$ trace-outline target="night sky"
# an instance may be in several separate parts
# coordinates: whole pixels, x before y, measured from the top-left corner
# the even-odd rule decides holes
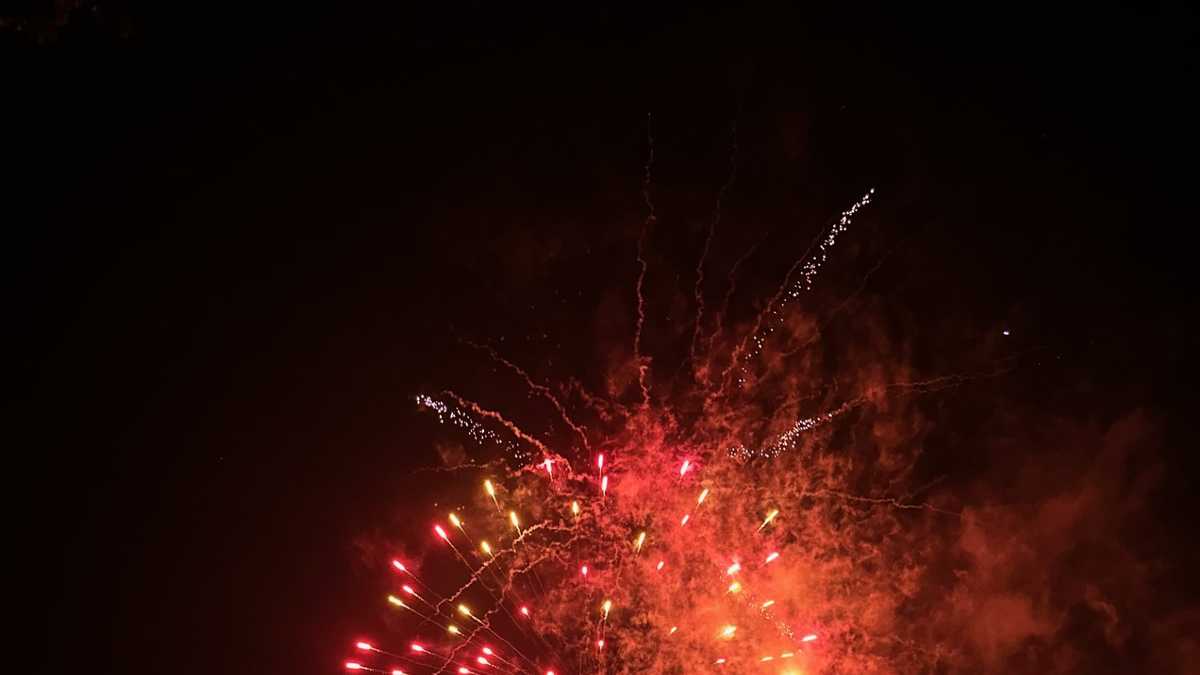
[[[199,4],[168,11],[128,2],[6,9],[0,35],[5,64],[5,300],[14,403],[6,448],[15,577],[34,640],[14,647],[46,672],[336,673],[350,639],[378,626],[379,552],[437,498],[410,472],[445,460],[450,435],[412,405],[414,394],[459,385],[522,401],[525,393],[459,344],[460,337],[494,343],[544,377],[591,379],[629,341],[649,112],[654,118],[656,223],[648,238],[655,363],[680,363],[670,327],[688,319],[673,290],[689,293],[717,191],[726,179],[736,123],[738,176],[726,202],[713,268],[723,270],[751,244],[764,242],[737,297],[749,304],[769,289],[820,228],[872,185],[879,191],[872,218],[829,275],[851,289],[882,259],[869,285],[884,303],[903,308],[914,360],[941,372],[964,364],[983,341],[1008,357],[1004,374],[961,388],[929,470],[964,501],[1037,502],[1030,467],[1065,485],[1143,486],[1117,517],[1096,506],[1096,516],[1142,564],[1152,590],[1120,607],[1135,636],[1124,647],[1076,672],[1181,671],[1200,627],[1199,557],[1191,514],[1197,503],[1195,255],[1198,15],[1177,2],[1136,10],[1102,4],[1076,13],[1033,5],[952,10],[764,5],[738,10],[464,3],[432,8],[238,8]],[[1132,438],[1130,454],[1096,477],[1087,440],[1117,428]],[[1030,444],[986,438],[993,413],[1029,434]]]

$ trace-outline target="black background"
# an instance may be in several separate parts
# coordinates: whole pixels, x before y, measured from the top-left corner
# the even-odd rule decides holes
[[[736,118],[748,161],[739,179],[745,213],[764,221],[782,213],[752,206],[792,195],[814,213],[834,214],[871,183],[894,195],[889,217],[920,230],[920,247],[950,288],[926,300],[933,315],[963,310],[1018,328],[1022,340],[1068,358],[1046,386],[1086,382],[1089,412],[1100,419],[1136,407],[1165,417],[1172,474],[1168,495],[1193,494],[1194,268],[1197,16],[1180,5],[950,8],[755,5],[741,9],[464,3],[414,7],[159,7],[103,2],[57,12],[34,2],[5,12],[6,308],[16,420],[6,448],[19,591],[31,596],[35,641],[22,648],[48,672],[75,666],[117,672],[331,672],[369,613],[375,586],[353,543],[405,503],[389,489],[398,474],[433,461],[434,431],[416,421],[409,395],[471,374],[444,346],[463,325],[479,335],[515,338],[579,320],[524,307],[549,301],[548,274],[532,272],[545,238],[571,252],[563,266],[598,286],[627,288],[634,268],[606,269],[611,260],[630,260],[638,226],[646,112],[656,114],[664,184],[661,209],[704,213],[723,177],[729,122]],[[686,274],[703,238],[683,221],[656,234],[655,247]],[[1179,501],[1158,514],[1185,533],[1189,501]],[[1194,560],[1194,543],[1180,541],[1180,560]]]

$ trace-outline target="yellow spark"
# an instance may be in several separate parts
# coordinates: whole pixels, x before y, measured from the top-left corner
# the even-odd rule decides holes
[[[709,493],[709,489],[705,487],[702,491],[699,496],[697,503],[698,506],[702,504],[705,500]]]
[[[456,514],[452,512],[449,515],[449,519],[454,526],[461,530],[462,530],[462,521],[458,518]]]
[[[510,521],[513,526],[518,532],[520,535],[520,527],[518,518],[515,511],[510,511],[509,516]]]
[[[727,625],[722,628],[721,633],[721,637],[728,639],[733,637],[737,629],[736,625]]]
[[[677,626],[672,626],[669,631],[669,635],[673,635],[673,634],[678,631]]]
[[[779,513],[779,509],[774,509],[768,514],[763,522],[758,529],[760,531],[764,528],[771,522],[772,522]]]
[[[578,501],[572,501],[571,506],[571,510],[573,514],[576,518],[580,513],[580,507]]]
[[[460,614],[470,617],[471,613],[470,609],[464,604],[459,604],[457,608]]]
[[[456,625],[450,624],[447,629],[450,634],[455,635],[459,635],[460,631]]]
[[[490,556],[494,556],[491,548],[489,543],[485,540],[481,542],[480,546],[483,551]]]
[[[489,480],[485,480],[484,483],[485,490],[490,497],[495,497],[495,491],[493,483]]]
[[[740,582],[734,581],[728,588],[728,592],[732,593],[736,593],[741,590],[741,586]]]
[[[387,600],[390,604],[402,607],[407,607],[404,602],[395,596],[390,594],[387,596]]]
[[[611,609],[612,604],[611,600],[606,599],[602,604],[602,608],[604,619],[606,620],[608,616]]]
[[[640,552],[645,540],[646,534],[643,530],[638,536],[635,545],[635,551]]]
[[[771,607],[776,602],[773,600],[769,600],[761,604],[761,609],[765,609]]]

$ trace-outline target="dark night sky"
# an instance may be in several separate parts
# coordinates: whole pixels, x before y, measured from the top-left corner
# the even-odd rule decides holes
[[[663,221],[652,242],[660,269],[691,270],[703,236],[696,233],[724,176],[729,122],[738,119],[743,164],[730,209],[740,226],[795,246],[782,223],[827,218],[873,184],[902,249],[928,262],[923,278],[894,280],[922,318],[1012,326],[1023,345],[1059,359],[1028,364],[1015,378],[1065,414],[1104,423],[1139,408],[1162,420],[1168,477],[1154,515],[1182,538],[1194,499],[1195,227],[1197,14],[1174,3],[1138,10],[1108,6],[1075,12],[998,5],[981,12],[856,8],[629,11],[562,4],[491,9],[480,3],[417,9],[238,10],[194,5],[184,12],[102,1],[59,22],[15,20],[48,16],[38,3],[8,16],[0,40],[13,73],[6,80],[6,303],[19,419],[6,446],[23,574],[15,580],[36,604],[36,642],[22,647],[50,671],[71,667],[127,673],[332,672],[376,588],[353,543],[394,517],[404,498],[392,489],[406,470],[433,462],[436,430],[419,419],[407,397],[472,375],[449,345],[460,334],[509,339],[516,353],[536,354],[558,335],[591,329],[589,312],[558,302],[556,293],[626,292],[632,279],[646,113],[656,114]],[[1195,543],[1183,540],[1167,556],[1180,565],[1196,562]],[[557,348],[564,361],[588,364],[590,344]],[[1180,581],[1179,594],[1196,596],[1195,582]]]

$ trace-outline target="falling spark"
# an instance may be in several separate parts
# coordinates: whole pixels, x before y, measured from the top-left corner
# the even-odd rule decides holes
[[[598,471],[602,472],[604,466],[605,458],[604,454],[599,454],[597,457],[597,465]]]
[[[701,492],[697,501],[697,507],[703,504],[705,500],[709,493],[709,489],[705,488]]]
[[[737,562],[732,563],[726,570],[726,574],[731,576],[735,574],[741,570],[741,565]]]
[[[498,511],[501,510],[497,500],[494,486],[491,480],[484,480],[484,486],[486,492],[492,500]]]
[[[690,460],[685,460],[682,465],[679,473],[681,478],[689,471],[690,467]]]
[[[721,635],[724,638],[732,638],[737,630],[737,626],[733,625],[728,625],[722,628]]]
[[[606,475],[602,477],[601,484],[601,490],[603,495],[606,496],[607,492],[608,484],[608,476]]]
[[[682,517],[681,522],[681,526],[686,526],[690,518],[690,514],[686,514]]]
[[[643,530],[638,536],[636,540],[634,548],[636,552],[640,552],[645,540],[646,534]]]
[[[811,642],[817,640],[818,636],[815,634],[809,634],[801,638],[801,642]]]
[[[762,603],[761,608],[764,609],[768,608],[775,604],[775,600],[769,600]]]
[[[434,529],[437,535],[442,539],[448,541],[448,537],[446,533],[443,528],[439,525],[435,525]]]
[[[482,551],[490,556],[494,557],[490,544],[486,540],[482,540],[480,546]]]
[[[607,620],[610,611],[612,606],[612,601],[606,599],[602,605],[603,619]]]
[[[773,521],[779,513],[779,509],[774,509],[768,514],[762,524],[759,526],[758,531],[760,531]]]
[[[665,564],[665,560],[661,560],[656,564],[656,570],[660,572],[663,568]]]
[[[779,558],[780,554],[777,552],[771,552],[767,557],[764,564],[768,564]]]

